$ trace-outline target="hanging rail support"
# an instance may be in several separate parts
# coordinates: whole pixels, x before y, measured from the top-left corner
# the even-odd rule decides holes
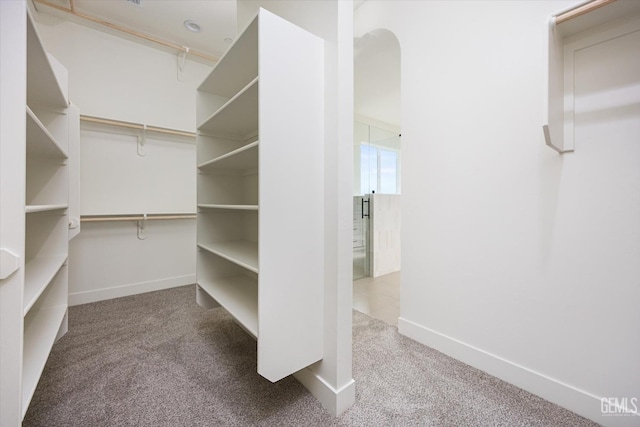
[[[143,123],[142,134],[142,135],[138,137],[137,151],[138,155],[143,157],[146,155],[145,146],[146,139],[147,125]]]
[[[179,51],[177,57],[178,62],[177,77],[178,81],[184,81],[184,79],[183,75],[186,63],[187,55],[188,55],[190,51],[189,47],[184,46],[182,51]]]
[[[147,218],[147,214],[144,214],[142,220],[138,220],[137,223],[137,236],[139,240],[146,240],[147,237],[145,233],[145,229]]]

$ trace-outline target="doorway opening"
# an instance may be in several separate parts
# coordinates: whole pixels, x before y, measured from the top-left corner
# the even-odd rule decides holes
[[[396,326],[400,311],[400,226],[400,212],[402,177],[400,110],[400,45],[395,35],[388,30],[378,29],[354,40],[354,112],[355,116],[353,150],[354,165],[353,182],[353,270],[354,308]]]

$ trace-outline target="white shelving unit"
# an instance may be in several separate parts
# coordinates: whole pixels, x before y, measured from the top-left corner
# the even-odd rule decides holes
[[[256,17],[241,34],[199,87],[197,99],[198,231],[197,281],[199,288],[233,315],[239,324],[258,340],[257,370],[265,378],[276,381],[321,359],[323,355],[324,241],[323,221],[324,69],[324,46],[322,40],[261,8]]]
[[[24,331],[22,377],[22,416],[24,417],[51,349],[56,339],[67,331],[68,270],[67,266],[69,234],[69,178],[68,155],[70,135],[67,70],[45,51],[31,16],[27,13],[27,77],[26,140],[25,253],[25,267],[23,299],[24,311]]]
[[[0,425],[20,425],[26,413],[54,342],[67,331],[68,285],[69,208],[70,152],[76,153],[79,141],[78,110],[68,103],[67,70],[46,52],[24,2],[1,2],[3,38],[11,41],[13,53],[8,56],[5,43],[0,50],[3,75],[15,85],[18,94],[7,94],[8,100],[2,102],[3,136],[0,147],[2,154],[2,168],[11,172],[10,180],[3,172],[2,183],[2,262],[10,258],[16,268],[12,271],[3,271],[0,298],[0,335],[3,341],[0,351]],[[5,137],[5,129],[12,129],[11,139]],[[8,87],[3,85],[3,98]]]

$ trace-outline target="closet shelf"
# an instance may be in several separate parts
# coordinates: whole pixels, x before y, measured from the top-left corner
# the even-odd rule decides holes
[[[259,243],[241,240],[239,241],[232,241],[209,243],[198,243],[198,247],[236,264],[246,269],[255,273],[259,273],[258,252],[258,244]]]
[[[67,255],[59,255],[61,256],[37,257],[27,262],[25,268],[24,315],[26,316],[29,311],[44,291],[67,260]]]
[[[33,213],[49,211],[68,209],[68,205],[66,204],[47,204],[45,205],[26,205],[25,208],[25,212],[28,213]]]
[[[258,169],[258,140],[225,154],[198,165],[198,168],[204,171],[213,170],[237,170]]]
[[[33,395],[51,349],[55,341],[57,333],[66,314],[67,308],[66,304],[56,306],[42,307],[34,313],[30,313],[25,322],[24,333],[24,348],[22,398],[22,417],[26,414],[29,404]]]
[[[237,205],[215,204],[198,204],[198,208],[203,209],[208,209],[231,210],[235,210],[254,211],[258,211],[259,209],[258,205]]]
[[[69,104],[67,96],[67,72],[62,65],[45,51],[30,14],[28,14],[27,23],[27,104],[58,108],[67,108]]]
[[[53,158],[63,160],[69,158],[66,152],[49,131],[38,118],[28,105],[26,108],[27,118],[26,134],[27,136],[27,154],[34,157],[42,157]]]
[[[201,124],[198,126],[198,130],[212,133],[217,136],[222,136],[230,139],[245,140],[253,136],[257,135],[258,127],[258,78],[256,78],[222,106]]]
[[[203,279],[199,281],[200,287],[208,293],[226,310],[256,339],[258,336],[258,281],[247,276],[232,276],[210,280]]]
[[[198,91],[209,93],[230,98],[249,82],[258,76],[258,24],[257,20],[252,20],[248,26],[234,42],[219,60],[205,80],[199,86]]]

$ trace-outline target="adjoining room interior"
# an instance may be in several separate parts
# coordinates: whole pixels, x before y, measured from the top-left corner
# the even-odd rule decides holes
[[[355,309],[396,326],[400,311],[401,225],[402,160],[401,153],[400,46],[395,35],[386,30],[374,30],[354,40],[354,121],[353,160],[353,295]]]

